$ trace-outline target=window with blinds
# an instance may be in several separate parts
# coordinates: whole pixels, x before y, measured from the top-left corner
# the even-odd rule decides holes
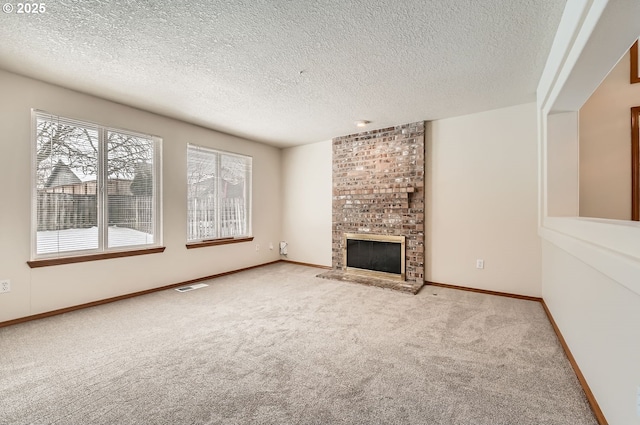
[[[161,190],[161,140],[156,137],[108,128],[95,124],[55,116],[34,110],[33,115],[34,140],[33,229],[33,259],[64,257],[161,246],[160,196]]]
[[[187,172],[188,196],[187,204],[187,242],[194,242],[225,238],[247,237],[251,235],[251,187],[252,157],[220,151],[189,144],[187,148]]]

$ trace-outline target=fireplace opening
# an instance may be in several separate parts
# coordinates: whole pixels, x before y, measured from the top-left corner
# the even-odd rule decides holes
[[[405,236],[397,236],[345,233],[344,254],[344,262],[346,271],[356,273],[372,275],[377,277],[394,279],[399,280],[405,280]]]
[[[398,243],[363,240],[347,239],[347,267],[397,274],[401,274],[401,247]]]

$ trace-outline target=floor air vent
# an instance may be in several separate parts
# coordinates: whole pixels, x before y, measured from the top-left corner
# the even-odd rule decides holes
[[[177,288],[175,288],[176,291],[181,292],[185,292],[209,286],[206,284],[200,283],[202,284],[197,284],[183,287]]]

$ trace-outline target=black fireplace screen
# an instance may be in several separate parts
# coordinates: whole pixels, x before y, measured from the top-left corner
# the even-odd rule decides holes
[[[403,244],[390,242],[366,240],[347,239],[347,267],[397,274],[402,274],[402,248]]]

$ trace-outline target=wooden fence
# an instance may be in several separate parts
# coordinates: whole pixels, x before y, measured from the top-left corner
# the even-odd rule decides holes
[[[108,196],[109,213],[108,220],[110,226],[124,227],[134,229],[146,233],[153,233],[153,197],[149,196],[111,195]]]
[[[219,209],[217,203],[217,198],[213,196],[191,198],[188,213],[188,240],[201,240],[213,238],[232,237],[238,235],[243,235],[247,234],[246,219],[246,208],[243,198],[223,198]]]
[[[74,228],[87,228],[97,226],[97,212],[96,195],[78,195],[62,193],[55,193],[39,192],[37,198],[37,218],[38,222],[37,231],[63,230]]]
[[[86,228],[98,226],[97,205],[96,195],[39,192],[37,198],[37,209],[38,231],[60,230]],[[148,233],[153,233],[153,198],[149,196],[108,195],[108,225],[113,226],[125,227]]]

